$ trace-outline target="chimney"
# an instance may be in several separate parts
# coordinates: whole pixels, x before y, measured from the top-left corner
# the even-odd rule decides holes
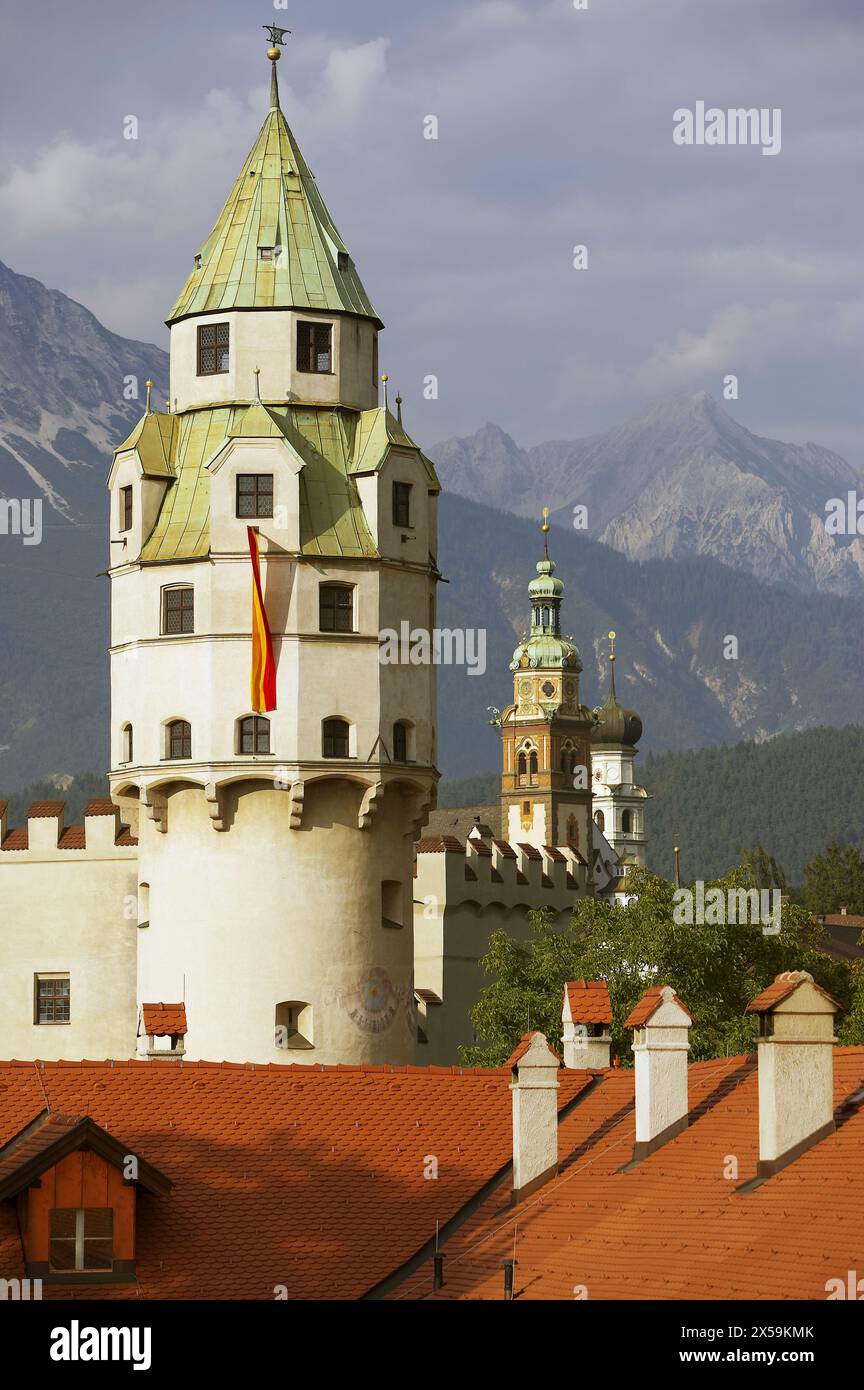
[[[562,1009],[564,1066],[568,1068],[592,1068],[603,1069],[610,1067],[611,1039],[609,1030],[612,1020],[612,1010],[608,987],[605,981],[576,981],[565,984]]]
[[[670,985],[649,988],[626,1020],[625,1026],[634,1028],[633,1048],[635,1063],[636,1138],[632,1160],[637,1163],[680,1133],[688,1125],[688,1075],[689,1029],[694,1019]]]
[[[769,1177],[834,1130],[833,1105],[833,1017],[841,1006],[804,971],[778,974],[773,984],[748,1005],[747,1012],[759,1015],[758,1062],[759,1131],[758,1177]]]
[[[506,1064],[512,1069],[513,1161],[513,1177],[512,1202],[518,1202],[558,1173],[558,1132],[557,1101],[559,1058],[541,1032],[526,1033]]]

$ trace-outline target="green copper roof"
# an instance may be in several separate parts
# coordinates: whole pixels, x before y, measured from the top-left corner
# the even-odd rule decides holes
[[[580,655],[575,645],[560,635],[560,606],[564,588],[563,583],[554,577],[555,566],[544,549],[544,559],[537,563],[538,578],[531,581],[528,587],[532,605],[531,633],[515,649],[510,666],[511,671],[521,668],[544,669],[565,669],[579,672],[583,669]]]
[[[355,313],[380,322],[279,106],[274,69],[270,111],[210,236],[201,247],[193,269],[168,317],[168,324],[188,315],[248,308],[292,308]],[[282,248],[270,261],[260,259],[260,248]]]
[[[173,459],[175,450],[177,429],[177,417],[156,412],[147,412],[140,420],[128,437],[115,449],[114,454],[134,449],[138,456],[143,475],[147,477],[173,477]]]
[[[174,451],[170,461],[173,480],[167,490],[156,524],[141,553],[142,563],[206,558],[210,549],[210,474],[205,466],[231,438],[285,437],[304,463],[298,477],[300,496],[300,541],[302,553],[339,556],[377,557],[377,550],[360,503],[352,462],[366,421],[364,456],[367,468],[376,468],[376,447],[390,448],[387,437],[368,427],[374,411],[257,404],[191,411],[174,417],[161,416],[162,422],[173,421]],[[404,447],[420,452],[403,431]],[[430,480],[438,486],[432,469]]]
[[[375,408],[361,412],[355,436],[351,472],[355,474],[377,470],[384,464],[392,447],[415,452],[423,463],[430,483],[436,490],[440,490],[440,485],[433,465],[407,433],[401,423],[385,408]]]

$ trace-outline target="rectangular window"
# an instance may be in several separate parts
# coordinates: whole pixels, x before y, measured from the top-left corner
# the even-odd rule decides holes
[[[179,588],[168,588],[163,591],[163,617],[162,628],[163,634],[170,635],[190,633],[194,632],[194,590],[192,586]]]
[[[392,494],[392,515],[393,525],[399,527],[410,527],[411,494],[412,485],[402,482],[394,482]]]
[[[299,372],[325,374],[332,373],[332,325],[302,321],[297,324],[297,368]]]
[[[212,324],[199,324],[197,336],[197,372],[198,376],[225,373],[229,371],[230,355],[230,325],[226,323]]]
[[[271,750],[270,741],[270,720],[257,716],[251,716],[240,721],[240,753],[253,755],[260,754],[269,754]]]
[[[132,486],[125,486],[120,489],[121,532],[127,532],[132,529],[133,513],[133,490]]]
[[[323,632],[350,632],[354,630],[353,619],[353,591],[351,587],[325,584],[319,587],[319,630]]]
[[[236,517],[241,518],[273,518],[273,494],[274,478],[272,474],[248,474],[236,476]]]
[[[63,1273],[109,1271],[113,1269],[113,1210],[108,1208],[74,1209],[55,1208],[50,1210],[49,1268],[52,1272]]]
[[[35,980],[35,1010],[34,1021],[38,1024],[64,1024],[70,1022],[70,980],[68,976],[44,976],[36,975]]]

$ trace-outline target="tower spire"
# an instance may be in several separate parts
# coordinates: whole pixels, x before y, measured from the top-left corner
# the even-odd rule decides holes
[[[267,55],[271,62],[270,110],[280,109],[277,73],[276,65],[281,56],[281,49],[284,45],[284,34],[291,34],[290,30],[269,25],[261,26],[267,31],[270,39],[271,46],[268,50]]]
[[[615,648],[616,632],[610,629],[608,636],[610,643],[609,662],[610,660],[610,678],[611,684],[610,688],[611,698],[614,702],[617,698],[615,680],[615,668],[614,664],[616,659]]]
[[[549,505],[543,507],[543,519],[542,530],[544,537],[544,560],[549,561],[548,548],[548,535],[550,528],[548,519],[549,517]]]

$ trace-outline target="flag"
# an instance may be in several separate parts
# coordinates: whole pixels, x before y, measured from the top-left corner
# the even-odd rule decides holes
[[[252,527],[247,527],[247,531],[253,575],[252,596],[252,656],[251,679],[251,707],[255,713],[269,712],[276,709],[276,672],[272,641],[265,611],[261,586],[258,535]]]

